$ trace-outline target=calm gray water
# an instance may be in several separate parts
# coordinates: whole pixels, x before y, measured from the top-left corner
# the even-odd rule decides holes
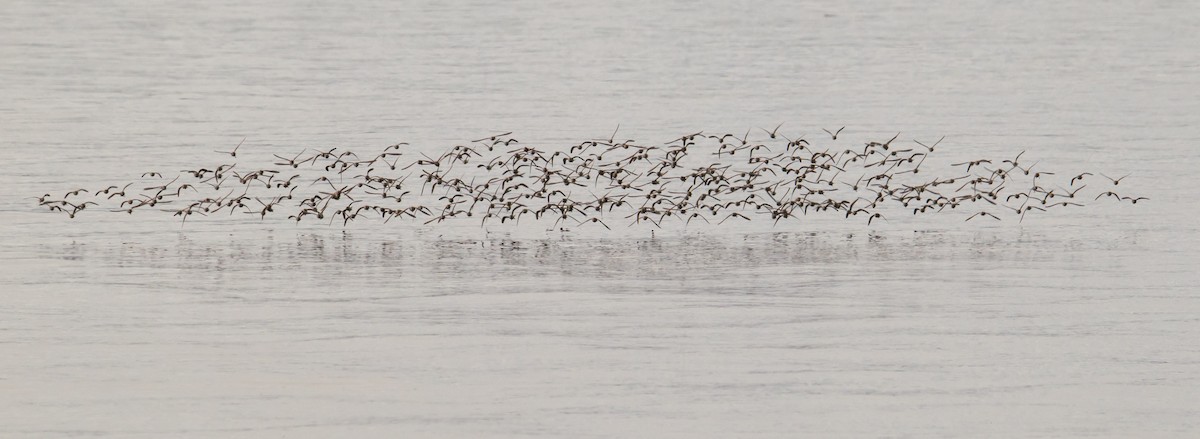
[[[1200,152],[1200,11],[1191,2],[904,3],[850,7],[793,2],[404,3],[384,2],[61,2],[16,0],[0,5],[0,187],[0,298],[0,437],[1196,437],[1200,432],[1200,281],[1194,174]],[[1138,205],[1102,203],[1014,221],[964,223],[961,216],[897,217],[870,225],[824,217],[778,225],[549,232],[533,225],[497,231],[462,225],[362,222],[343,227],[255,218],[199,218],[183,227],[169,215],[90,212],[73,220],[43,211],[29,196],[135,180],[143,171],[187,169],[246,139],[239,161],[267,163],[273,154],[318,147],[375,149],[403,140],[431,152],[496,132],[513,131],[524,143],[552,147],[612,133],[656,144],[693,131],[734,132],[781,123],[791,136],[845,125],[848,141],[940,138],[949,158],[1006,157],[1023,150],[1049,168],[1133,175],[1120,186],[1152,200]]]

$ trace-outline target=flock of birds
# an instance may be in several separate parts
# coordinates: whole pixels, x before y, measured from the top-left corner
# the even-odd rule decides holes
[[[138,181],[101,188],[78,188],[56,197],[48,193],[35,198],[40,205],[73,218],[86,210],[102,209],[129,214],[150,210],[170,212],[185,222],[190,216],[249,215],[261,220],[278,214],[296,222],[314,220],[345,225],[357,219],[414,220],[427,224],[469,219],[481,223],[518,224],[522,219],[552,222],[551,228],[648,224],[661,228],[670,222],[719,224],[757,219],[779,222],[819,213],[858,218],[868,224],[900,214],[922,215],[961,210],[966,221],[993,221],[1008,217],[1023,220],[1028,213],[1083,206],[1090,201],[1139,203],[1148,199],[1115,192],[1127,175],[1116,178],[1088,172],[1060,176],[1024,159],[1024,151],[1006,159],[978,159],[949,164],[948,175],[937,176],[923,165],[941,142],[914,142],[909,148],[897,144],[898,135],[887,141],[840,148],[817,145],[801,136],[792,140],[776,127],[751,139],[751,130],[744,135],[692,133],[653,147],[610,136],[549,151],[525,145],[505,132],[455,146],[435,157],[416,152],[406,143],[397,143],[367,155],[339,148],[307,149],[278,159],[269,166],[247,167],[233,161],[171,173],[155,171],[143,173]],[[237,159],[241,143],[230,151],[216,151],[229,159]],[[836,143],[842,130],[824,132]],[[1090,186],[1095,195],[1080,192]]]

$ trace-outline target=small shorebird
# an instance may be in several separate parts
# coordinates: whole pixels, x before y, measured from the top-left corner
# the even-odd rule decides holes
[[[1000,219],[999,217],[995,215],[985,211],[981,211],[967,218],[966,221],[969,221],[974,218],[983,216],[987,216],[993,218],[997,220],[1001,220]]]
[[[232,151],[213,151],[215,152],[224,153],[236,158],[238,149],[244,141],[247,138],[243,138],[241,142],[238,143]]]
[[[1127,174],[1124,176],[1115,179],[1106,175],[1102,173],[1100,175],[1112,181],[1113,185],[1119,185],[1120,181],[1121,181],[1132,174]]]
[[[822,128],[822,130],[831,135],[832,139],[833,140],[837,140],[837,137],[840,132],[845,128],[844,126],[840,128],[835,132],[830,132],[829,130]]]
[[[783,124],[784,123],[780,123],[774,130],[768,131],[763,128],[760,127],[760,131],[761,130],[768,134],[771,139],[776,139],[777,137],[777,133],[779,129]]]

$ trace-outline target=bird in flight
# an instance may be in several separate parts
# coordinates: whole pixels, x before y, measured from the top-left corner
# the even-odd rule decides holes
[[[768,131],[765,129],[760,127],[760,131],[761,130],[768,134],[771,139],[776,139],[777,137],[777,133],[779,129],[783,124],[784,123],[780,123],[776,128],[770,131]]]
[[[844,126],[840,128],[835,132],[830,132],[829,130],[822,128],[822,130],[831,135],[832,139],[833,140],[837,140],[837,137],[840,132],[845,128]]]
[[[231,155],[232,157],[236,157],[238,148],[239,148],[246,138],[243,138],[241,142],[231,151],[213,151],[215,152],[227,154]]]

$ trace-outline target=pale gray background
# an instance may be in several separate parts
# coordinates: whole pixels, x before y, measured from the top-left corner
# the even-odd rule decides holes
[[[906,2],[841,5],[789,2],[352,2],[57,2],[8,0],[0,4],[0,259],[0,436],[7,437],[783,437],[1194,437],[1200,433],[1200,308],[1194,172],[1200,157],[1200,10],[1194,2]],[[310,147],[377,148],[405,139],[430,152],[501,130],[546,149],[609,133],[620,122],[623,136],[655,144],[695,130],[734,132],[780,122],[791,135],[846,125],[848,141],[947,137],[944,154],[957,158],[1008,157],[1022,149],[1049,168],[1134,174],[1122,188],[1153,200],[1136,206],[1106,203],[1014,221],[964,223],[961,216],[898,218],[873,226],[830,218],[763,227],[643,229],[560,234],[533,227],[486,235],[477,227],[363,223],[347,228],[247,218],[200,219],[182,229],[171,216],[89,212],[75,220],[47,213],[26,196],[127,181],[150,169],[171,171],[220,159],[211,152],[241,141],[247,163]]]

